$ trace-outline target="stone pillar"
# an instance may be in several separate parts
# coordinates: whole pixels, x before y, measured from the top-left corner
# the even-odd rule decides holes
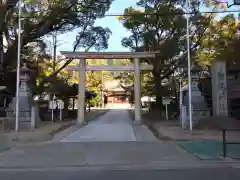
[[[134,61],[134,93],[135,109],[135,123],[141,123],[141,95],[140,74],[140,63],[138,58],[135,58]]]
[[[82,124],[85,123],[85,78],[86,80],[85,75],[86,77],[85,72],[85,59],[80,59],[79,62],[79,78],[78,95],[78,105],[77,122],[78,124]]]
[[[227,87],[227,82],[226,69],[226,65],[225,61],[215,61],[212,66],[212,93],[213,111],[213,115],[216,116],[228,116],[228,106]]]

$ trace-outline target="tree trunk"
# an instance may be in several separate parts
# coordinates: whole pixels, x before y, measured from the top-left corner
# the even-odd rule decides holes
[[[160,73],[153,73],[154,79],[155,88],[156,94],[156,108],[162,108],[162,96],[161,89],[162,91],[161,82]]]

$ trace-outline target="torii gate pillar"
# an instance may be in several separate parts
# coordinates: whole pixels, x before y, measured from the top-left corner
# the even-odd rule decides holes
[[[77,119],[77,124],[83,124],[85,123],[84,119],[85,121],[85,83],[86,79],[85,66],[86,64],[85,59],[80,59],[79,62],[79,75],[78,92],[78,102]]]
[[[138,58],[134,58],[134,94],[135,110],[135,122],[133,123],[140,124],[141,124],[141,88],[140,81],[141,83],[140,78],[141,80],[140,75],[140,63]]]

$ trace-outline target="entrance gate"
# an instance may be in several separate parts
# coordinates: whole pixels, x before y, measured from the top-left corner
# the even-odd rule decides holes
[[[140,58],[154,58],[156,53],[157,52],[77,52],[61,51],[61,54],[65,56],[66,59],[79,59],[79,65],[73,66],[68,67],[68,70],[79,71],[79,76],[78,99],[78,104],[77,123],[80,124],[86,123],[85,122],[85,79],[86,81],[85,74],[86,71],[134,71],[134,89],[135,111],[135,123],[141,123],[141,104],[140,71],[145,70],[151,71],[153,67],[150,65],[140,64]],[[106,66],[86,65],[85,59],[133,59],[134,62],[133,65],[127,66]]]

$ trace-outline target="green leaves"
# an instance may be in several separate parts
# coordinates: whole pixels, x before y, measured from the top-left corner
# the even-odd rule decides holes
[[[22,37],[23,39],[23,46],[30,42],[42,37],[54,31],[62,32],[62,33],[78,28],[86,29],[85,27],[89,28],[88,25],[93,28],[94,32],[99,32],[103,34],[101,30],[93,27],[94,22],[98,17],[102,17],[109,8],[111,3],[99,4],[99,0],[80,1],[82,0],[51,0],[47,1],[33,0],[29,0],[25,2],[25,5],[22,10],[24,19],[23,26],[24,24],[24,33]],[[6,16],[8,16],[8,22],[6,22],[6,26],[8,26],[10,35],[11,33],[13,38],[11,43],[14,49],[17,44],[16,42],[17,14],[17,8],[13,7],[13,14],[7,13]],[[91,12],[91,16],[85,13],[85,11]],[[99,8],[102,8],[100,13]],[[109,31],[106,29],[107,33]],[[97,46],[99,47],[99,43]]]
[[[214,20],[210,25],[206,32],[205,31],[204,37],[201,43],[196,56],[199,64],[203,65],[211,65],[211,63],[215,60],[225,60],[229,63],[231,64],[237,60],[240,54],[238,48],[240,43],[239,34],[239,24],[235,18],[232,14],[229,14],[219,20]]]
[[[183,13],[182,9],[176,7],[175,5],[180,2],[177,1],[170,3],[164,0],[160,1],[146,0],[140,0],[137,4],[145,9],[142,11],[133,9],[132,7],[127,8],[124,13],[126,16],[120,18],[120,21],[126,29],[133,33],[128,37],[123,38],[122,42],[123,46],[128,47],[132,50],[151,51],[159,51],[161,52],[159,56],[162,59],[155,59],[152,63],[156,68],[160,64],[164,64],[164,61],[168,60],[172,58],[181,51],[181,38],[185,32],[185,19],[183,15],[180,15]],[[160,69],[158,68],[154,70],[160,71]],[[162,15],[157,15],[158,12]],[[173,15],[174,13],[179,15]],[[131,16],[127,15],[131,14]]]
[[[39,43],[40,41],[53,32],[63,33],[75,30],[79,32],[74,43],[73,51],[80,49],[87,51],[92,48],[94,48],[99,51],[108,47],[108,40],[111,34],[109,29],[98,26],[94,26],[95,20],[104,16],[105,12],[109,9],[112,1],[110,0],[104,0],[105,3],[101,3],[102,0],[24,0],[24,7],[22,8],[23,24],[22,43],[22,47],[25,59],[30,64],[35,65],[34,60],[37,55],[40,58],[39,52],[35,52],[35,49],[41,49],[41,54],[45,56],[43,44]],[[2,19],[5,19],[4,26],[0,31],[3,29],[3,35],[7,41],[6,51],[4,51],[4,60],[1,65],[3,69],[7,67],[15,67],[17,54],[17,47],[18,43],[17,39],[18,17],[18,8],[15,6],[19,0],[15,0],[13,6],[8,6],[8,10],[3,14]],[[44,84],[49,81],[53,81],[57,78],[57,74],[65,68],[72,60],[68,60],[53,72],[45,74],[43,78],[39,78],[39,89],[44,88]]]
[[[87,49],[91,49],[89,48],[93,47],[98,51],[108,48],[108,41],[110,37],[111,33],[111,32],[108,28],[104,28],[99,26],[95,27],[91,26],[78,33],[76,40],[74,43],[74,45],[75,49],[82,48]]]
[[[187,55],[186,36],[186,16],[184,15],[185,1],[179,0],[167,1],[169,0],[139,0],[137,4],[141,10],[137,10],[130,7],[124,10],[124,16],[119,18],[121,23],[131,34],[130,36],[122,38],[122,45],[134,51],[157,51],[160,53],[153,59],[147,59],[141,60],[153,65],[153,77],[148,80],[149,84],[145,87],[151,87],[151,91],[156,92],[157,97],[161,96],[164,90],[162,83],[166,78],[170,82],[171,76],[175,71],[179,67],[186,64]],[[190,25],[191,51],[191,55],[194,56],[196,50],[199,46],[202,37],[212,17],[205,16],[199,12],[199,1],[192,1],[191,6]],[[160,102],[161,98],[157,98],[158,103]]]

